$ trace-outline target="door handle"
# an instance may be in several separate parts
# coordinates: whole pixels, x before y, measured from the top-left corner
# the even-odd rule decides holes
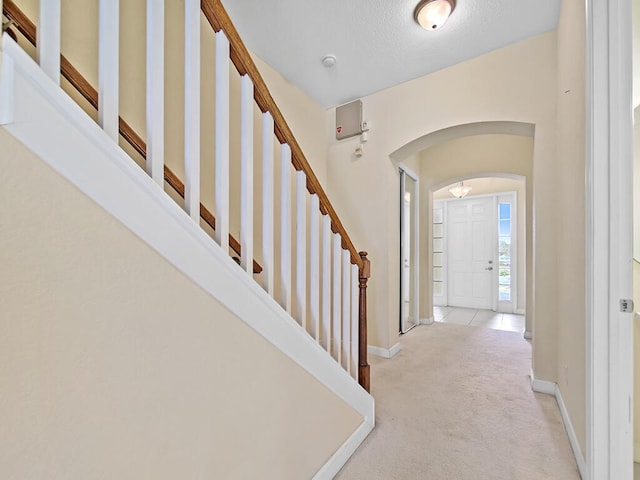
[[[484,269],[490,271],[493,270],[493,267],[491,266],[487,267]]]

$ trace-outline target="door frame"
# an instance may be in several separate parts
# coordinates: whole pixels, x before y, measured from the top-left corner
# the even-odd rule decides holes
[[[411,257],[413,275],[411,279],[414,294],[412,299],[413,307],[416,316],[414,325],[403,332],[402,318],[404,299],[403,250],[402,235],[403,237],[404,199],[404,181],[400,186],[400,249],[400,267],[399,328],[400,333],[406,333],[420,323],[419,300],[420,295],[419,282],[419,268],[420,262],[419,258],[420,246],[420,185],[418,175],[401,162],[398,165],[400,179],[402,179],[402,172],[411,178],[415,183],[415,201],[412,200],[411,205],[413,209],[412,214],[412,221],[414,225],[414,233],[411,239],[414,246],[414,253]]]
[[[516,191],[508,191],[464,197],[465,199],[489,197],[493,197],[496,214],[496,230],[497,228],[497,209],[501,199],[507,198],[511,200],[512,207],[511,211],[512,251],[512,281],[511,285],[512,291],[512,312],[501,312],[498,291],[499,290],[497,273],[499,265],[499,260],[495,262],[496,270],[493,281],[492,308],[496,312],[517,314],[518,308],[518,274],[519,270],[518,261],[518,253],[520,246],[520,241],[518,233],[519,217],[518,219],[519,198]],[[447,233],[448,203],[458,201],[460,199],[452,198],[433,199],[432,209],[438,204],[442,204],[444,224],[443,247],[443,281],[444,285],[443,289],[442,302],[444,306],[449,306],[448,285],[448,256],[449,246],[448,248],[449,236]],[[498,257],[498,246],[496,241],[495,256]],[[526,241],[526,231],[524,240]],[[433,238],[428,239],[431,242]]]
[[[586,459],[588,480],[631,480],[633,476],[633,315],[619,312],[618,299],[632,298],[632,155],[632,49],[632,0],[586,0],[586,242],[586,309],[587,317],[586,346],[587,440]]]

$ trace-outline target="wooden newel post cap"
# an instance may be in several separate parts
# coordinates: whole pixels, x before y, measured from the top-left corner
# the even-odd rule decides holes
[[[370,278],[370,260],[367,258],[368,252],[364,251],[359,252],[362,262],[362,267],[360,271],[360,278],[366,278],[366,279]]]

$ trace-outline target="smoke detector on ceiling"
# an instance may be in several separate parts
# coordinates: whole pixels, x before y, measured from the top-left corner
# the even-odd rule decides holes
[[[327,68],[331,68],[335,65],[336,61],[336,59],[335,55],[329,54],[325,55],[322,59],[322,64]]]

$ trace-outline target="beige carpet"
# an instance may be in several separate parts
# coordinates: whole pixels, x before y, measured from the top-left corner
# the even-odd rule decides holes
[[[570,480],[580,478],[554,397],[531,392],[529,379],[531,352],[530,344],[518,333],[466,326],[437,323],[430,326],[419,326],[401,338],[402,351],[391,361],[370,356],[372,392],[376,400],[376,427],[337,476],[341,480],[390,480],[413,479],[446,480],[510,480],[547,479]]]

